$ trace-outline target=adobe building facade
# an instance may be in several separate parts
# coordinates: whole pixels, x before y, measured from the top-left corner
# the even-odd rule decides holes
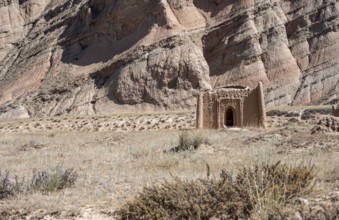
[[[260,82],[257,88],[251,90],[247,87],[237,86],[233,86],[217,89],[200,94],[198,97],[196,116],[196,127],[199,129],[219,129],[227,127],[266,127],[266,113],[262,82]]]
[[[339,105],[337,106],[332,106],[332,115],[336,117],[339,117]]]

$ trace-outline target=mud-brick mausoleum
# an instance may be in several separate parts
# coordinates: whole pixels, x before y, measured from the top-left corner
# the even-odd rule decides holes
[[[266,127],[266,114],[264,96],[262,83],[260,82],[256,88],[252,90],[250,88],[241,86],[231,86],[217,89],[199,94],[198,98],[196,116],[196,124],[198,129],[220,129],[228,127]]]

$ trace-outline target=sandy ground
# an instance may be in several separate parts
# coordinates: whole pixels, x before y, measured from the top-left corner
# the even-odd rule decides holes
[[[30,177],[33,170],[48,170],[60,165],[73,168],[78,171],[79,176],[74,187],[51,193],[33,193],[19,195],[10,199],[0,200],[0,217],[4,219],[112,219],[114,210],[137,194],[144,187],[175,178],[193,179],[206,177],[206,163],[211,168],[211,177],[218,178],[222,169],[233,171],[242,166],[250,165],[254,162],[270,162],[281,161],[291,164],[310,162],[316,166],[318,179],[313,198],[306,198],[310,201],[325,200],[332,194],[339,200],[339,135],[335,132],[310,133],[319,120],[329,114],[329,108],[303,109],[302,108],[268,111],[268,129],[248,128],[244,129],[234,128],[217,131],[211,130],[195,131],[195,117],[193,112],[146,115],[124,115],[25,119],[0,122],[0,167],[2,171],[10,171],[11,176]],[[178,137],[182,130],[187,130],[191,136],[204,136],[208,141],[196,150],[175,153],[168,151],[178,145]]]

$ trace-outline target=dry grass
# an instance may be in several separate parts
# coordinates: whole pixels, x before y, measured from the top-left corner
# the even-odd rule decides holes
[[[339,161],[338,136],[324,134],[320,136],[310,136],[310,130],[313,124],[301,123],[287,123],[288,118],[281,118],[273,117],[269,119],[275,124],[266,131],[257,129],[216,131],[203,131],[208,139],[208,145],[204,145],[193,151],[186,151],[170,154],[168,150],[178,145],[178,130],[108,131],[63,131],[59,127],[55,127],[49,132],[37,132],[16,133],[3,130],[0,134],[0,164],[1,170],[9,170],[12,175],[24,176],[34,170],[47,170],[62,164],[72,167],[78,171],[78,178],[75,185],[60,192],[53,192],[46,194],[36,193],[6,200],[0,203],[0,210],[14,209],[43,210],[67,210],[89,208],[110,213],[117,209],[124,202],[128,200],[141,191],[144,187],[175,178],[180,178],[189,181],[206,177],[206,163],[209,164],[210,178],[217,178],[224,167],[236,174],[239,167],[250,166],[256,162],[273,163],[279,161],[291,165],[297,165],[305,161],[311,161],[316,167],[318,183],[314,189],[317,194],[324,194],[332,190],[337,186]],[[21,127],[27,124],[31,125],[36,122],[25,121],[23,125],[18,122]],[[68,125],[74,123],[66,120],[59,118],[62,122]],[[42,127],[47,122],[43,121],[39,121]],[[7,128],[6,123],[0,125]],[[102,121],[109,120],[102,117]]]

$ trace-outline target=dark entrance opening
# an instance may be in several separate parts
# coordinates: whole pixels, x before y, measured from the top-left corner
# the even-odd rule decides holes
[[[225,112],[225,120],[224,122],[225,126],[231,127],[235,125],[234,120],[235,122],[234,117],[235,119],[234,110],[232,108],[228,108]]]

